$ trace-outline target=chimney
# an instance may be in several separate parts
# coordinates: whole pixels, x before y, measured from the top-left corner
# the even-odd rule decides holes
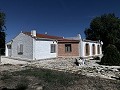
[[[45,32],[46,35],[49,33]]]
[[[76,36],[80,39],[81,39],[81,35],[79,34]]]
[[[36,37],[36,30],[32,30],[31,33],[32,36],[35,37]]]

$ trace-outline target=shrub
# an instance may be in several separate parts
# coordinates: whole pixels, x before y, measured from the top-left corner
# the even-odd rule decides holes
[[[120,54],[115,45],[110,44],[105,48],[104,55],[101,60],[101,64],[106,65],[120,65]]]

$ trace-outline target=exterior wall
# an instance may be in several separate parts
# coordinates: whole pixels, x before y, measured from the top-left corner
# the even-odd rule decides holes
[[[34,52],[34,57],[35,59],[39,59],[52,58],[56,58],[57,56],[57,42],[52,40],[46,40],[40,39],[42,40],[36,40],[34,44],[34,49],[35,47]],[[51,53],[51,44],[56,44],[56,52],[55,53]]]
[[[80,50],[80,57],[86,58],[89,57],[101,56],[102,54],[102,46],[99,44],[101,43],[90,42],[86,42],[81,40],[80,43],[81,43]],[[90,50],[90,54],[86,56],[85,52],[86,53],[85,45],[88,44],[89,44]],[[95,54],[93,56],[93,46],[92,48],[93,43],[95,46]],[[98,54],[97,45],[99,45],[100,47],[100,54]]]
[[[5,56],[8,56],[9,52],[8,53],[7,43],[5,46]]]
[[[8,50],[9,51],[6,43],[5,48],[5,55],[7,58],[9,54]]]
[[[7,45],[11,45],[11,41],[6,44],[5,45],[5,56],[11,56],[11,49],[8,48]]]
[[[58,57],[75,57],[73,56],[78,57],[79,57],[79,43],[58,43]],[[72,50],[71,52],[65,52],[65,44],[71,44]]]
[[[5,56],[8,56],[8,49],[6,44],[5,49]]]
[[[80,42],[58,42],[57,44],[57,42],[53,40],[43,39],[35,39],[30,36],[26,35],[22,33],[21,33],[10,42],[6,44],[6,56],[12,57],[14,58],[31,59],[35,60],[42,59],[50,58],[63,57],[81,57],[86,58],[98,56],[102,55],[102,45],[100,45],[99,41],[98,43],[91,41],[83,41],[79,38],[81,37],[78,37],[73,39],[80,40]],[[66,52],[65,49],[65,44],[71,44],[72,49],[71,52]],[[85,47],[86,43],[89,44],[90,50],[89,56],[88,54],[86,57],[85,51],[86,53]],[[23,54],[19,55],[18,52],[18,45],[19,45],[22,44],[23,46]],[[51,53],[51,44],[56,44],[56,51],[55,53]],[[93,55],[93,50],[92,45],[94,44],[95,46],[95,55]],[[101,46],[100,47],[100,54],[98,54],[97,45]],[[7,45],[11,45],[11,49],[8,49]]]
[[[32,38],[29,36],[22,33],[19,34],[19,35],[12,40],[12,46],[11,50],[12,48],[12,53],[11,57],[16,58],[29,59],[33,59],[33,38]],[[23,44],[23,54],[19,55],[18,52],[18,46],[19,44]]]

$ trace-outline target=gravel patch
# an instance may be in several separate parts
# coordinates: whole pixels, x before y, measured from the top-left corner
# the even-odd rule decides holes
[[[97,76],[102,78],[113,79],[119,79],[120,77],[120,66],[108,66],[100,65],[97,63],[95,63],[99,61],[97,60],[86,60],[84,65],[77,66],[75,63],[75,60],[77,59],[73,58],[58,58],[56,59],[48,60],[33,62],[30,64],[29,65],[34,67],[41,68],[50,69],[60,71],[68,72],[77,74],[81,74],[83,75],[96,77]]]
[[[2,56],[1,59],[1,64],[11,64],[15,65],[20,64],[28,64],[30,62],[20,60],[8,58],[4,56]]]

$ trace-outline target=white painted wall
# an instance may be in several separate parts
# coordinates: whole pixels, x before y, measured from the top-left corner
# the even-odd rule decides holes
[[[21,33],[13,39],[12,44],[12,53],[11,57],[16,58],[29,59],[33,59],[33,38],[29,36],[22,33]],[[17,49],[19,44],[23,44],[23,54],[21,55],[19,55],[17,50],[19,49]]]
[[[46,40],[40,39],[42,40],[35,40],[34,47],[35,48],[34,53],[34,58],[37,59],[41,59],[52,58],[56,58],[57,56],[57,42],[52,40]],[[50,52],[51,50],[51,46],[50,48],[51,44],[56,44],[56,53],[52,53]]]
[[[80,40],[80,57],[84,57],[82,58],[89,57],[102,55],[102,45],[101,47],[100,43],[96,43],[91,41],[92,42],[87,42]],[[89,44],[90,48],[90,55],[86,56],[85,54],[86,50],[85,52],[85,47],[86,43]],[[93,55],[93,50],[92,45],[94,44],[96,49],[95,48],[96,52],[95,50],[95,55]],[[97,47],[97,45],[100,45],[100,54],[98,54]]]
[[[11,56],[13,58],[21,58],[27,60],[32,60],[41,59],[52,58],[56,58],[57,56],[57,42],[52,40],[42,39],[35,39],[30,36],[26,35],[22,33],[21,33],[13,39],[11,45],[12,49]],[[19,55],[17,49],[17,48],[19,44],[23,44],[23,55]],[[50,52],[51,50],[51,44],[56,44],[56,53],[52,53]],[[6,56],[9,56],[9,51],[7,47],[7,44],[9,44],[8,42],[6,45]]]
[[[11,45],[12,43],[12,41],[11,41],[5,44],[5,56],[9,56],[11,52],[10,53],[10,49],[8,49],[7,45]]]
[[[7,43],[5,46],[5,56],[8,57],[8,52]]]
[[[58,49],[57,42],[53,40],[43,39],[35,39],[30,36],[26,35],[22,33],[21,33],[13,39],[11,43],[12,49],[11,57],[15,58],[30,59],[36,60],[39,59],[54,58],[58,57],[57,56],[57,51],[58,53],[57,47]],[[95,44],[96,50],[96,55],[93,55],[95,56],[102,55],[102,46],[100,49],[100,54],[97,54],[97,45],[100,45],[101,47],[100,43],[96,43],[91,41],[88,42],[84,41],[79,38],[76,39],[80,40],[80,49],[79,47],[80,53],[80,57],[91,57],[93,56],[92,53],[92,44]],[[90,55],[88,56],[85,55],[85,46],[87,42],[90,45]],[[18,55],[17,47],[19,44],[23,44],[23,55]],[[56,44],[56,53],[51,53],[51,44]],[[7,45],[6,48],[6,56],[10,55],[9,54],[9,50],[7,49]],[[8,42],[6,45],[9,44]]]

